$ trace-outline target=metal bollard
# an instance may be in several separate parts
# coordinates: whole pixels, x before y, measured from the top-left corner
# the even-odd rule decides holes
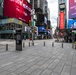
[[[44,42],[44,47],[45,45],[45,40]]]
[[[76,42],[74,42],[74,49],[76,49]]]
[[[34,46],[34,42],[32,42],[32,46]]]
[[[34,42],[32,43],[33,45],[34,47]]]
[[[52,47],[54,47],[54,42],[52,42]]]
[[[62,49],[63,47],[63,42],[62,44]]]
[[[25,43],[23,41],[23,49],[25,47]]]
[[[29,43],[29,48],[30,46],[30,41]]]
[[[6,51],[8,51],[8,44],[6,44]]]
[[[75,45],[75,50],[76,48],[76,43]]]
[[[72,43],[72,49],[74,49],[74,43]]]

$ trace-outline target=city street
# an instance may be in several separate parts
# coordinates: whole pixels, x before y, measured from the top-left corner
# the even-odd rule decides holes
[[[0,75],[76,75],[76,50],[74,49],[72,49],[72,44],[70,43],[63,43],[63,47],[62,48],[62,43],[61,43],[54,42],[55,40],[53,39],[50,39],[46,40],[34,40],[34,46],[30,45],[30,48],[29,45],[29,41],[30,43],[32,42],[28,40],[22,41],[25,42],[25,48],[24,46],[23,51],[16,51],[14,45],[15,47],[15,41],[11,40],[0,40]],[[6,45],[8,42],[8,46],[11,46],[8,49],[8,51],[6,51],[5,43]],[[52,43],[53,41],[54,43],[54,44],[52,47]],[[45,46],[44,44],[45,41]]]

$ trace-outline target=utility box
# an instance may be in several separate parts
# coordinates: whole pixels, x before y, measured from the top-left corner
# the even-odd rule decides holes
[[[21,28],[17,28],[16,31],[16,50],[18,51],[22,51],[22,29]]]

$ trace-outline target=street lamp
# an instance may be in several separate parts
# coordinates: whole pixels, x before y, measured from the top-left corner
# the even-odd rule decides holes
[[[34,24],[34,19],[33,21],[35,12],[34,7],[34,0],[31,1],[33,1],[32,4],[32,10],[31,14],[32,26],[32,46],[34,44],[33,40],[33,36]]]

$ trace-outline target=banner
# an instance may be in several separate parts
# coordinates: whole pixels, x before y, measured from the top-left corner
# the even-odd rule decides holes
[[[19,19],[27,23],[29,23],[29,20],[31,20],[31,14],[30,16],[32,7],[30,3],[29,4],[27,0],[4,0],[4,16],[8,17],[15,18]]]
[[[69,0],[69,19],[71,19],[76,18],[76,0]]]
[[[60,23],[59,27],[60,29],[64,29],[64,12],[60,12]]]

